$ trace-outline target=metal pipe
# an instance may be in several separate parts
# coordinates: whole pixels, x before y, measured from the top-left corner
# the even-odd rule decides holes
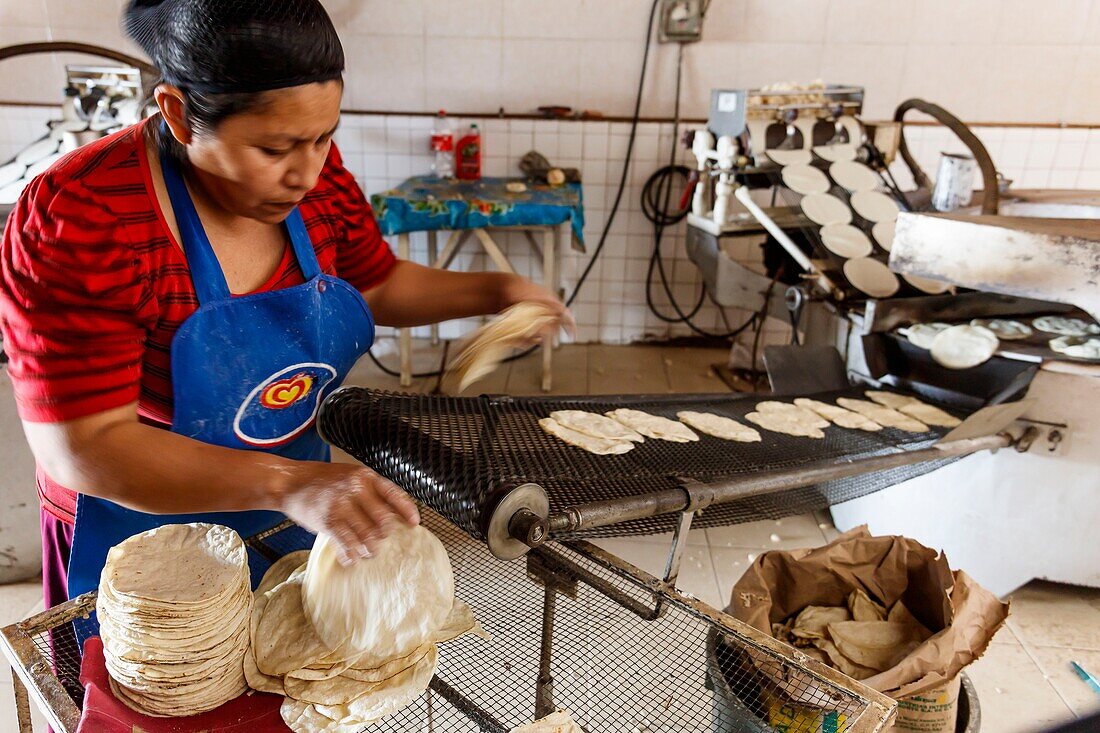
[[[735,190],[734,195],[779,243],[784,249],[799,265],[806,273],[817,274],[817,270],[805,253],[794,243],[782,228],[778,226],[764,210],[754,202],[747,186],[740,186]]]
[[[857,459],[840,459],[823,464],[756,473],[717,483],[707,484],[689,482],[681,489],[670,489],[650,494],[579,505],[549,516],[550,533],[567,533],[675,512],[681,512],[693,505],[700,507],[809,486],[820,483],[949,457],[962,456],[984,450],[994,450],[1010,446],[1014,440],[1007,434],[997,434],[979,438],[942,442],[926,448]]]

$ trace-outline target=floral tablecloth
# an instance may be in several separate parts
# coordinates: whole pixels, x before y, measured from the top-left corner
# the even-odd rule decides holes
[[[405,181],[397,187],[371,196],[371,203],[382,233],[388,235],[418,231],[447,230],[520,226],[557,225],[570,220],[575,246],[583,250],[583,233],[584,221],[582,189],[580,184],[567,184],[555,187],[524,181],[528,189],[521,193],[511,193],[505,188],[508,182],[522,179],[498,178],[483,178],[477,181],[462,181],[431,176],[416,176]]]

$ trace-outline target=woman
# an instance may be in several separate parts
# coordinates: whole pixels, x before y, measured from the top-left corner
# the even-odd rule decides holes
[[[329,463],[327,450],[312,426],[317,407],[371,344],[375,324],[405,327],[493,312],[526,299],[552,303],[564,322],[569,314],[549,293],[512,274],[446,272],[395,260],[332,141],[339,119],[344,58],[337,34],[318,0],[132,0],[125,13],[125,26],[164,74],[154,96],[161,114],[72,153],[30,185],[9,219],[0,252],[0,315],[21,417],[38,466],[47,606],[96,587],[107,549],[131,534],[172,521],[218,521],[247,534],[272,526],[285,515],[312,530],[330,532],[349,561],[368,554],[394,521],[418,522],[417,507],[394,485],[366,467]]]

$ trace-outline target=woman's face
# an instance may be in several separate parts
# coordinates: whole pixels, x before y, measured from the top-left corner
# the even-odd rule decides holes
[[[207,196],[219,206],[234,214],[271,223],[280,223],[315,185],[326,159],[339,121],[342,84],[337,80],[264,92],[262,102],[254,108],[227,118],[214,129],[195,131],[187,145],[188,158]]]

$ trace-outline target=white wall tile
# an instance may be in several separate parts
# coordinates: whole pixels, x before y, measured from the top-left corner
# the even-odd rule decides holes
[[[737,40],[752,40],[762,42],[783,42],[787,43],[820,42],[831,3],[818,0],[747,0],[744,4],[746,9],[742,28]]]
[[[352,108],[375,110],[420,110],[426,107],[424,68],[425,70],[424,43],[422,38],[391,36],[356,36],[343,39],[347,65],[345,103]]]
[[[582,0],[555,0],[551,3],[545,2],[531,2],[527,0],[506,0],[503,4],[502,27],[502,36],[509,38],[559,38],[572,39],[576,37],[576,27],[580,19]]]
[[[869,43],[901,43],[906,41],[909,35],[915,4],[904,0],[839,0],[825,4],[828,8],[828,20],[824,30],[824,37],[837,42]]]
[[[424,29],[427,36],[434,36],[500,38],[502,27],[501,23],[504,0],[444,0],[444,2],[431,2],[424,13]]]
[[[1083,40],[1088,26],[1091,0],[1045,0],[1041,4],[1028,0],[1002,0],[1002,9],[997,37],[1001,43],[1016,44],[1075,44]]]
[[[494,39],[483,39],[435,37],[426,40],[425,61],[426,99],[433,107],[462,112],[468,112],[494,109],[509,102],[500,96],[502,49],[501,41]]]
[[[502,84],[508,91],[508,98],[500,103],[512,112],[533,112],[538,106],[562,104],[570,105],[570,100],[575,98],[580,83],[580,65],[577,51],[579,43],[573,40],[516,40],[508,38],[503,41]]]

